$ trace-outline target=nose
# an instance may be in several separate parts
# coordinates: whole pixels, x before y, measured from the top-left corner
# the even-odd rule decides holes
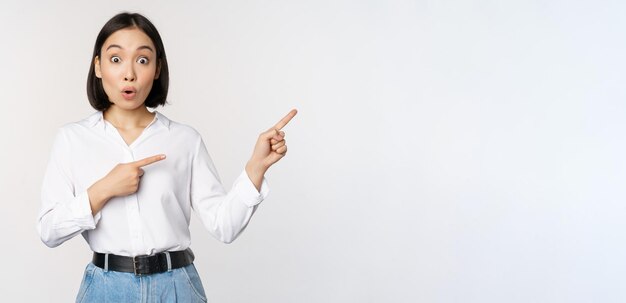
[[[124,76],[124,81],[127,81],[132,82],[136,80],[136,76],[134,72],[134,70],[132,64],[129,64],[129,66],[127,66]]]

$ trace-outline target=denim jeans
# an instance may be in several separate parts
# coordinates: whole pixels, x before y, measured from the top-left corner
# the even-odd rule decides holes
[[[77,303],[131,302],[144,303],[169,302],[208,302],[199,276],[193,264],[167,272],[149,275],[137,276],[133,273],[106,271],[90,263],[86,267],[81,285],[76,299]]]

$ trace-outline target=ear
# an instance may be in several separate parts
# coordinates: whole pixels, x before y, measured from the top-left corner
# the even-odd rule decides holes
[[[161,61],[160,59],[157,65],[157,69],[156,70],[154,79],[157,80],[159,78],[161,69]]]
[[[96,56],[94,59],[94,69],[96,77],[101,79],[102,77],[100,65],[100,61],[99,56]]]

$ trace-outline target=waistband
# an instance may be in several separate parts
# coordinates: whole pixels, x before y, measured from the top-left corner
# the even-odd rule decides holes
[[[92,262],[95,266],[108,270],[122,272],[129,272],[139,276],[165,272],[192,264],[195,258],[190,248],[182,251],[175,251],[158,253],[153,255],[144,255],[132,257],[122,256],[111,254],[106,254],[94,252]]]

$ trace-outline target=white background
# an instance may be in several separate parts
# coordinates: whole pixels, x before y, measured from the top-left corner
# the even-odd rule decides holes
[[[227,246],[212,238],[195,219],[192,223],[193,247],[209,302],[626,302],[626,118],[626,4],[622,1],[342,1],[53,1],[40,3],[25,1],[0,3],[0,130],[1,134],[0,289],[3,302],[72,302],[91,253],[81,236],[51,250],[40,242],[35,227],[42,179],[55,131],[64,123],[80,120],[93,112],[86,99],[85,84],[96,34],[108,19],[120,11],[141,12],[154,22],[164,39],[171,75],[170,105],[158,110],[173,120],[194,126],[202,135],[228,189],[250,156],[256,137],[294,107],[301,111],[286,128],[289,154],[267,173],[271,192],[240,239]]]

